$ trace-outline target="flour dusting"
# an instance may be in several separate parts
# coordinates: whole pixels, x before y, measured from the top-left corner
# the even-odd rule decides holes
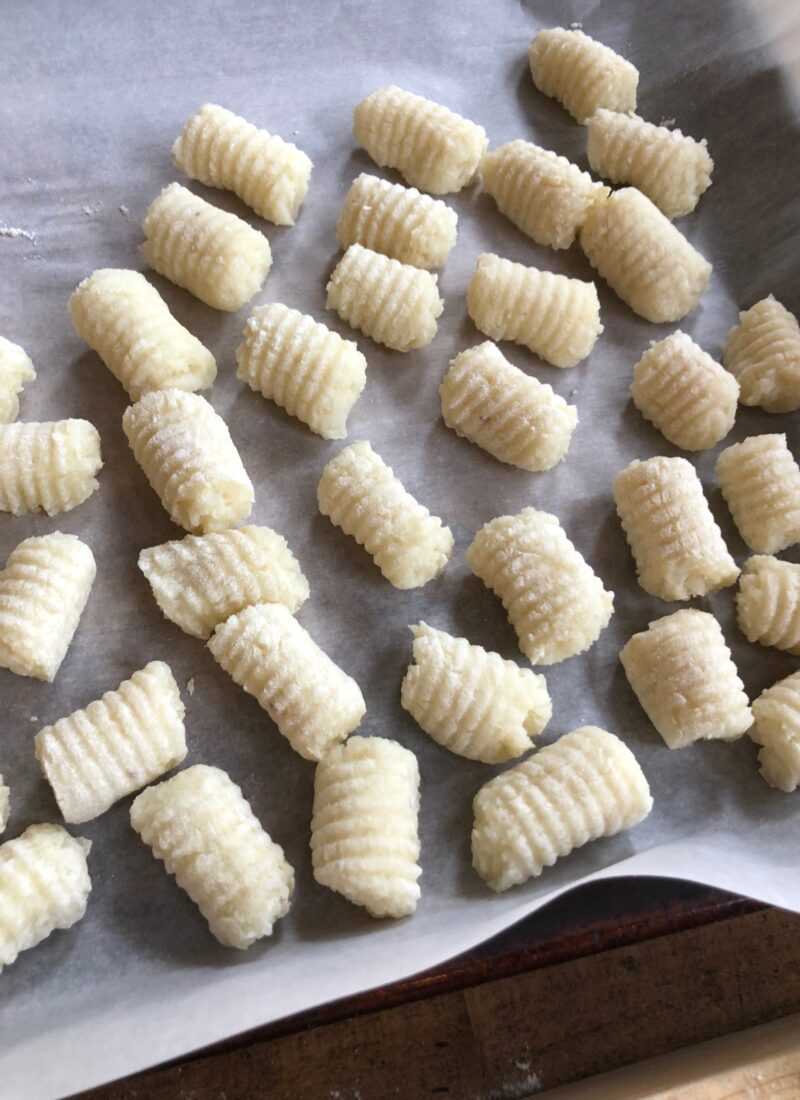
[[[20,238],[36,244],[36,237],[34,233],[19,227],[0,225],[0,237],[13,238]]]

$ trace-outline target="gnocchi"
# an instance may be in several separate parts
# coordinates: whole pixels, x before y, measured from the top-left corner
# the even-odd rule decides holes
[[[529,64],[534,84],[542,93],[559,101],[579,123],[584,123],[601,107],[623,112],[635,111],[639,72],[633,65],[610,48],[598,42],[578,29],[557,28],[539,30],[529,46]]]
[[[16,420],[19,412],[19,395],[26,383],[35,379],[36,373],[32,362],[23,348],[0,335],[0,424],[10,423]]]
[[[737,378],[740,388],[740,401],[746,406],[759,406],[769,413],[791,412],[800,409],[800,327],[796,317],[771,295],[739,314],[739,323],[730,330],[723,353],[723,366]]]
[[[800,782],[800,671],[797,671],[763,691],[753,702],[752,709],[754,724],[749,733],[751,739],[761,746],[758,756],[762,776],[773,787],[789,793],[795,790]]]
[[[743,566],[736,601],[739,626],[749,641],[778,648],[800,657],[800,564],[786,562],[770,556],[757,555],[748,559]]]
[[[93,424],[81,419],[67,419],[53,422],[33,422],[0,424],[0,511],[18,515],[42,510],[49,516],[72,510],[88,499],[100,487],[96,477],[103,464],[99,434]]]
[[[749,547],[760,554],[774,554],[800,541],[800,467],[788,448],[785,434],[765,434],[746,438],[743,442],[731,445],[719,454],[716,465],[717,481],[740,534]]]

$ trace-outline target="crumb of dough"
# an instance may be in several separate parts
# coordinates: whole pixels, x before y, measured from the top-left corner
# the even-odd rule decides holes
[[[27,240],[33,243],[37,241],[34,233],[19,227],[0,225],[0,237],[13,238],[19,238]]]
[[[187,691],[190,696],[194,695],[195,687],[195,681],[194,676],[187,681],[186,686]]]

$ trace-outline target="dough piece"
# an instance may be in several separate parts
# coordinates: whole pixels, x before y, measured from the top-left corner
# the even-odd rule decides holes
[[[93,424],[81,419],[67,419],[53,422],[33,422],[0,424],[0,510],[18,515],[41,510],[50,516],[73,509],[90,497],[99,486],[95,476],[103,465],[99,434]]]
[[[646,196],[634,188],[628,187],[613,192],[606,201],[591,208],[580,232],[580,243],[591,264],[625,303],[642,318],[655,323],[677,321],[696,308],[710,280],[712,266]]]
[[[417,881],[420,876],[418,822],[419,798],[419,768],[414,754],[393,741],[381,738],[356,736],[331,750],[316,767],[311,842],[314,877],[319,883],[343,895],[354,904],[364,906],[371,916],[399,918],[413,914],[421,893]]]
[[[694,609],[685,609],[648,623],[648,630],[633,635],[622,649],[620,656],[626,675],[642,707],[670,749],[684,747],[698,740],[736,740],[750,728],[752,717],[747,696],[719,624],[712,614]]]
[[[438,293],[437,276],[355,244],[349,247],[333,271],[326,288],[326,308],[335,310],[343,321],[393,350],[406,351],[427,346],[437,334],[437,318],[443,311],[444,303]]]
[[[533,665],[552,665],[588,649],[607,625],[613,612],[613,594],[605,590],[601,581],[571,542],[554,515],[530,507],[515,515],[504,515],[491,520],[479,530],[467,551],[467,561],[474,573],[499,597],[518,636],[520,648]]]
[[[273,303],[255,308],[246,324],[243,341],[236,350],[237,377],[296,417],[325,439],[337,439],[346,437],[346,419],[366,384],[366,360],[353,341],[346,340],[309,316],[279,303]]]
[[[785,434],[764,434],[746,438],[743,442],[729,446],[719,454],[716,465],[716,475],[721,491],[741,535],[749,547],[760,554],[774,554],[800,541],[800,467],[788,448]]]
[[[260,603],[282,603],[292,613],[296,612],[309,596],[309,585],[297,560],[283,537],[268,527],[250,525],[234,530],[215,532],[200,536],[191,535],[143,550],[138,559],[139,568],[147,579],[157,602],[164,615],[187,633],[206,640],[215,627],[249,605]]]
[[[686,334],[679,330],[662,340],[652,342],[634,367],[634,380],[630,388],[634,402],[645,418],[653,423],[669,441],[686,450],[697,451],[713,447],[730,432],[734,422],[739,394],[738,385],[732,375],[706,353]]]
[[[398,589],[418,588],[442,573],[452,552],[454,539],[449,528],[411,495],[368,442],[357,442],[345,448],[325,466],[318,488],[317,497],[320,511],[365,549],[373,558],[384,577]]]
[[[26,382],[35,379],[36,373],[32,362],[22,347],[0,336],[0,424],[13,422],[17,418],[19,411],[19,395]]]
[[[739,626],[749,641],[778,648],[800,657],[800,564],[785,562],[773,557],[758,555],[750,558],[745,562],[740,578],[740,585],[736,600]]]
[[[273,842],[252,812],[240,789],[222,769],[196,764],[139,794],[130,808],[131,825],[201,911],[213,935],[223,945],[243,950],[272,932],[274,923],[288,912],[294,887],[294,873],[280,846]]]
[[[425,732],[437,742],[458,755],[488,763],[502,763],[526,753],[550,720],[552,708],[545,678],[466,640],[435,629],[422,622],[410,628],[414,634],[413,659],[402,682],[401,703]]]
[[[678,130],[655,125],[637,116],[600,108],[588,121],[587,155],[590,166],[595,173],[613,182],[633,185],[644,194],[671,220],[694,211],[701,195],[709,188],[714,165],[705,140],[697,141]]]
[[[643,461],[635,461],[618,474],[614,482],[614,497],[617,510],[635,561],[639,584],[647,593],[665,600],[686,600],[735,584],[739,571],[727,548],[704,494],[702,485],[694,468],[685,458],[656,457]]]
[[[116,269],[99,269],[81,282],[69,299],[68,307],[75,331],[98,355],[134,401],[150,390],[173,388],[191,391],[210,388],[216,376],[216,363],[212,354],[174,318],[158,292],[139,272]]]
[[[391,183],[371,175],[363,173],[356,178],[347,194],[337,225],[337,240],[345,248],[356,243],[412,266],[428,269],[442,267],[456,242],[458,217],[454,210],[441,200],[436,200],[414,189]]]
[[[493,340],[507,339],[526,347],[552,365],[561,368],[572,367],[588,356],[601,332],[599,301],[594,283],[571,278],[519,264],[490,253],[480,254],[467,291],[467,312],[478,329]]]
[[[540,875],[543,870],[579,847],[602,836],[612,836],[641,822],[651,810],[652,800],[646,778],[630,749],[616,736],[594,726],[584,726],[565,735],[521,763],[486,783],[475,796],[472,841],[473,866],[492,889],[498,893]]]
[[[84,823],[102,814],[120,799],[151,782],[182,761],[187,753],[183,719],[185,710],[177,684],[168,665],[160,661],[149,663],[100,699],[40,730],[35,737],[35,754],[67,823]]]
[[[178,390],[164,390],[149,393],[127,409],[123,417],[123,428],[137,461],[172,519],[191,533],[206,533],[230,528],[248,517],[254,501],[254,490],[225,423],[205,399],[198,395]]]
[[[362,694],[356,682],[346,674],[320,649],[287,608],[280,604],[258,604],[244,609],[217,627],[208,645],[215,659],[234,681],[257,699],[295,751],[308,760],[318,760],[358,726],[366,710]]]
[[[40,824],[30,826],[21,836],[0,845],[0,969],[14,962],[21,951],[34,947],[56,930],[70,928],[83,917],[91,887],[86,857],[92,845],[87,839],[73,837],[59,825]]]
[[[545,471],[555,466],[566,454],[578,417],[576,407],[568,404],[547,385],[525,374],[510,363],[492,342],[487,341],[461,353],[452,360],[440,388],[442,411],[445,423],[458,434],[481,447],[499,460],[529,471]]]
[[[96,573],[95,559],[89,547],[74,535],[54,532],[46,535],[25,539],[13,550],[0,574],[0,666],[19,674],[52,682],[67,652],[86,604]]]
[[[241,219],[208,203],[176,182],[162,190],[147,211],[142,225],[146,240],[140,247],[150,266],[177,285],[186,289],[206,304],[219,310],[236,311],[246,304],[262,287],[272,262],[270,246],[266,237]]]
[[[739,380],[741,404],[751,406],[759,406],[771,414],[800,410],[800,327],[795,316],[771,295],[740,314],[740,322],[730,330],[723,354],[723,365]]]
[[[601,107],[623,112],[635,111],[639,72],[633,65],[608,47],[594,40],[580,30],[569,30],[559,27],[539,31],[529,46],[529,64],[534,84],[542,93],[559,101],[579,123],[584,123]]]
[[[753,741],[762,746],[758,754],[761,774],[771,786],[786,792],[794,791],[800,781],[800,670],[776,683],[761,693],[753,702],[752,709],[754,724],[749,733]]]
[[[484,129],[438,103],[393,86],[378,88],[355,107],[353,131],[354,138],[380,167],[390,167],[398,170],[410,185],[433,194],[458,192],[475,177],[488,140]]]
[[[172,148],[173,163],[192,178],[210,186],[232,191],[261,217],[281,226],[293,226],[307,193],[313,165],[309,157],[292,143],[255,126],[236,114],[218,105],[207,103],[200,107],[187,121]]]
[[[10,808],[10,789],[4,782],[2,774],[0,774],[0,834],[4,831],[8,823]]]
[[[591,206],[607,197],[610,189],[592,180],[590,176],[564,157],[525,141],[515,140],[486,154],[481,164],[483,190],[494,199],[500,211],[516,226],[537,243],[557,249],[566,249],[572,244]]]

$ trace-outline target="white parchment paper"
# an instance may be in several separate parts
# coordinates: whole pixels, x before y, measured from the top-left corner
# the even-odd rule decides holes
[[[393,590],[358,547],[316,512],[315,489],[323,465],[337,450],[236,381],[234,354],[246,316],[217,313],[155,275],[151,277],[179,319],[213,349],[221,369],[210,399],[227,421],[257,490],[253,519],[285,533],[310,579],[312,595],[298,619],[362,687],[369,707],[361,732],[393,737],[418,753],[422,774],[423,900],[413,920],[381,924],[313,882],[308,847],[314,767],[293,754],[262,710],[217,667],[202,644],[163,620],[135,563],[140,548],[179,536],[132,458],[119,425],[127,398],[118,383],[72,332],[65,304],[77,281],[99,266],[144,267],[137,252],[142,214],[163,185],[180,176],[170,164],[170,146],[184,120],[202,101],[217,101],[296,142],[315,162],[310,193],[295,229],[281,230],[260,223],[233,196],[191,184],[192,189],[268,232],[275,263],[259,301],[282,300],[351,335],[324,307],[324,284],[337,255],[334,224],[347,187],[359,170],[376,170],[351,140],[353,104],[380,84],[394,82],[443,102],[485,125],[493,145],[522,136],[585,163],[585,131],[530,84],[525,48],[538,28],[575,21],[632,60],[641,71],[640,110],[651,121],[674,117],[687,133],[708,139],[716,165],[713,187],[680,227],[716,265],[710,291],[682,327],[716,356],[740,307],[772,292],[798,310],[798,122],[788,78],[778,66],[769,30],[744,3],[640,0],[586,3],[406,0],[402,3],[240,2],[1,2],[0,197],[0,332],[27,347],[40,374],[22,397],[23,420],[86,416],[101,430],[105,463],[99,492],[77,510],[58,518],[0,516],[1,558],[25,536],[59,529],[80,534],[96,552],[99,574],[71,651],[52,687],[0,671],[0,769],[12,786],[11,837],[36,820],[59,820],[55,804],[33,758],[33,732],[111,688],[152,658],[168,660],[185,691],[190,758],[228,768],[298,872],[294,906],[272,939],[241,955],[216,945],[195,908],[128,827],[128,800],[78,831],[91,838],[93,891],[85,920],[20,958],[0,976],[0,1097],[18,1100],[64,1095],[319,1003],[409,975],[470,947],[587,877],[642,873],[697,879],[800,910],[800,799],[770,790],[757,773],[756,748],[748,739],[669,752],[646,720],[624,678],[617,654],[630,634],[675,608],[641,592],[610,495],[613,475],[633,458],[678,453],[633,409],[627,392],[633,364],[648,342],[674,329],[641,321],[600,284],[604,334],[587,363],[563,373],[508,345],[508,358],[578,404],[580,422],[566,460],[550,473],[535,476],[502,465],[445,429],[439,416],[438,385],[452,355],[482,339],[465,315],[465,291],[476,256],[483,249],[585,279],[593,274],[577,248],[561,254],[535,246],[500,215],[476,185],[451,199],[459,215],[459,241],[440,280],[447,307],[431,346],[403,357],[359,338],[369,364],[368,385],[350,420],[350,439],[368,438],[417,496],[452,526],[457,546],[444,577],[413,593]],[[399,706],[399,685],[412,648],[407,625],[421,618],[523,662],[500,604],[468,570],[463,553],[477,528],[492,516],[528,505],[551,509],[617,598],[613,622],[590,652],[546,671],[555,713],[542,742],[589,721],[621,734],[636,752],[652,785],[656,805],[648,821],[629,834],[593,844],[520,889],[491,896],[470,867],[471,797],[495,770],[457,758],[429,741]],[[735,625],[732,589],[697,602],[719,616],[751,695],[797,668],[797,659],[747,644]],[[729,443],[757,431],[786,430],[797,449],[797,418],[741,409]],[[696,461],[728,543],[740,562],[747,555],[713,483],[714,452]]]

